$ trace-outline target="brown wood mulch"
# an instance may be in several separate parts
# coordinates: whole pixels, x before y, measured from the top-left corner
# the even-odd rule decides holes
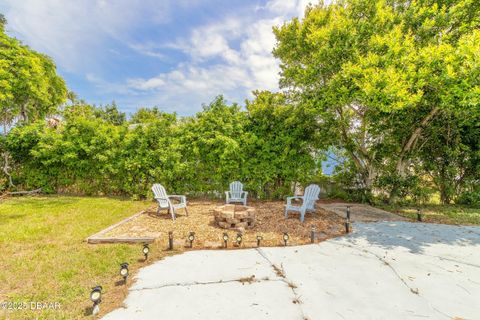
[[[166,211],[161,211],[160,215],[156,215],[156,207],[152,206],[142,214],[120,225],[105,233],[102,237],[115,238],[131,238],[151,237],[156,238],[156,242],[168,247],[168,232],[172,230],[174,239],[174,247],[179,249],[189,247],[188,236],[190,232],[195,232],[195,239],[192,247],[197,249],[206,248],[218,248],[223,247],[223,233],[227,232],[229,238],[227,247],[257,247],[257,234],[262,236],[261,246],[284,246],[283,235],[286,231],[289,236],[288,245],[306,244],[311,242],[311,230],[314,225],[316,232],[316,242],[340,235],[345,233],[344,220],[334,213],[318,208],[315,213],[307,213],[303,225],[299,220],[299,214],[295,212],[289,212],[289,217],[285,220],[284,211],[285,201],[253,201],[248,204],[256,209],[256,222],[254,228],[244,230],[241,246],[237,245],[236,240],[237,230],[229,230],[223,229],[216,225],[214,221],[213,208],[225,204],[219,201],[193,200],[188,203],[189,216],[187,217],[183,209],[177,210],[177,218],[174,223]]]

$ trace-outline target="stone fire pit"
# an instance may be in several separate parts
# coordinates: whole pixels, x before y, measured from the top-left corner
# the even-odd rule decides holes
[[[252,228],[255,223],[255,208],[241,205],[227,204],[215,208],[214,211],[215,220],[216,224],[222,228],[227,229],[239,229]]]

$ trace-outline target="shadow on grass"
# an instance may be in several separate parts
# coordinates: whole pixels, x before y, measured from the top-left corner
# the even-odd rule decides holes
[[[25,214],[0,214],[1,219],[0,220],[0,224],[3,224],[8,222],[11,220],[15,220],[23,218],[27,215]]]
[[[73,197],[57,196],[33,196],[29,197],[17,197],[8,199],[11,203],[12,206],[19,206],[23,208],[26,206],[43,207],[48,207],[52,208],[75,204],[79,202],[84,198],[79,197],[77,198]]]
[[[121,280],[119,280],[115,282],[115,286],[122,286],[126,285],[126,281],[123,279]]]
[[[84,311],[83,315],[87,317],[88,316],[92,316],[93,312],[93,306],[88,306],[90,307],[86,307],[84,310]]]

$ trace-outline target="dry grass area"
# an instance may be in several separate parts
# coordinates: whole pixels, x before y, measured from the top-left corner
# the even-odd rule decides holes
[[[169,214],[164,210],[157,216],[155,207],[151,207],[143,214],[117,227],[102,236],[107,237],[154,237],[159,244],[166,247],[168,243],[168,232],[172,231],[175,239],[174,245],[177,250],[188,247],[187,237],[190,232],[195,232],[194,248],[218,248],[223,247],[223,233],[227,232],[229,236],[228,247],[237,247],[236,242],[237,231],[223,229],[216,225],[214,221],[213,208],[224,204],[223,202],[200,200],[195,200],[188,203],[189,216],[187,217],[182,209],[178,211],[176,222],[172,221]],[[313,214],[307,212],[304,224],[299,221],[299,214],[291,211],[287,220],[284,216],[284,201],[256,201],[248,204],[256,209],[256,223],[254,227],[244,231],[241,247],[257,247],[257,234],[263,237],[261,246],[276,246],[283,245],[283,233],[287,232],[290,238],[287,244],[296,245],[310,243],[311,226],[315,226],[317,240],[324,240],[344,233],[343,219],[333,213],[319,209]]]
[[[84,241],[87,236],[150,206],[151,203],[121,199],[96,197],[48,196],[5,198],[0,203],[0,301],[0,319],[54,319],[59,320],[92,319],[91,312],[92,302],[88,299],[92,286],[103,285],[102,314],[120,306],[127,293],[128,287],[119,283],[119,263],[129,262],[132,275],[140,268],[166,256],[176,254],[176,251],[165,251],[153,246],[148,260],[143,262],[142,245],[120,244],[90,245]],[[59,303],[59,308],[31,307],[37,303]]]

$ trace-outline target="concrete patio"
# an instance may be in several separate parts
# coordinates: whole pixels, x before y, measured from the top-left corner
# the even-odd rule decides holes
[[[132,319],[299,319],[480,319],[480,308],[477,301],[480,296],[480,227],[464,227],[394,221],[371,223],[354,223],[354,233],[317,244],[296,247],[217,251],[194,251],[167,258],[141,270],[125,302],[125,306],[104,316],[104,320]]]

